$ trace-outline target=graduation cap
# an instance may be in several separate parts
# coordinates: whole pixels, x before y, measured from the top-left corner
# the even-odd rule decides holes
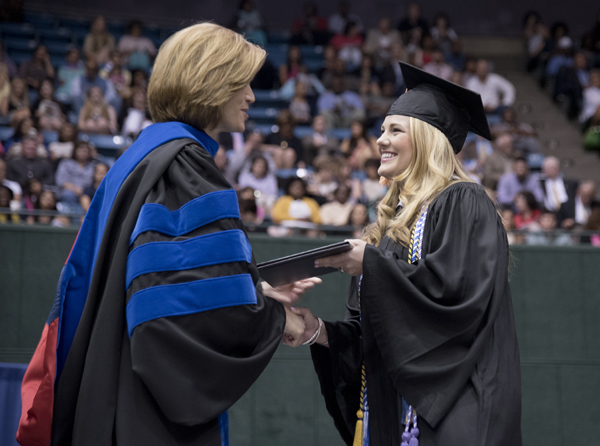
[[[399,62],[408,91],[399,97],[390,108],[387,115],[402,115],[416,118],[428,123],[441,131],[448,139],[452,146],[455,154],[461,151],[468,132],[470,131],[491,140],[490,131],[480,95],[463,87],[435,76],[420,69],[403,62]]]

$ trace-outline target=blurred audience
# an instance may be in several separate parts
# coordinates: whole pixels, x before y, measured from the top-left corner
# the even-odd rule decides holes
[[[467,88],[480,94],[485,110],[489,113],[501,113],[505,107],[513,105],[516,94],[514,86],[505,78],[495,73],[490,73],[488,61],[481,59],[477,61],[476,70],[476,76],[470,78],[465,84]]]
[[[113,134],[117,132],[117,122],[115,109],[105,101],[101,88],[93,85],[87,92],[87,99],[79,112],[78,127],[81,132],[95,134]]]
[[[109,62],[111,52],[115,49],[115,37],[107,30],[105,18],[102,16],[97,16],[93,21],[91,25],[90,31],[85,38],[83,46],[84,53],[89,60],[94,60],[99,65],[103,65]]]
[[[313,45],[322,45],[326,44],[329,38],[327,18],[319,16],[316,3],[308,1],[303,4],[302,9],[302,15],[294,21],[290,41],[294,45],[304,44]]]
[[[53,185],[53,172],[50,164],[46,159],[38,157],[37,150],[37,144],[38,140],[36,131],[30,131],[23,137],[21,150],[22,156],[9,160],[7,167],[7,178],[18,183],[22,189],[29,185],[29,181],[34,178],[40,181],[42,185]]]
[[[59,189],[60,197],[60,201],[70,206],[78,205],[86,187],[93,183],[94,177],[94,162],[91,157],[90,144],[84,141],[79,141],[76,145],[71,159],[62,159],[59,164],[56,173],[55,182]]]
[[[350,187],[345,184],[340,184],[334,193],[334,201],[323,204],[320,208],[321,223],[324,225],[343,226],[347,225],[352,211],[357,201],[350,199],[351,191]]]
[[[57,131],[65,124],[66,118],[63,112],[62,112],[60,104],[56,101],[54,94],[54,87],[52,82],[48,79],[44,79],[40,85],[36,101],[33,104],[31,109],[34,116],[38,123],[38,127],[43,131]]]
[[[143,27],[142,22],[138,20],[134,20],[129,25],[129,33],[122,36],[119,40],[118,47],[121,57],[121,62],[131,70],[136,69],[148,70],[151,66],[153,60],[157,53],[154,43],[148,38],[143,36]]]
[[[354,22],[358,27],[360,33],[364,32],[362,21],[358,15],[351,12],[351,5],[349,1],[342,0],[338,2],[337,12],[331,15],[328,20],[328,30],[334,35],[343,33],[348,22]]]
[[[348,127],[353,120],[361,120],[365,118],[365,111],[360,96],[356,93],[346,89],[346,83],[343,77],[338,76],[332,79],[331,90],[320,96],[317,105],[319,114],[323,115],[327,122],[328,127],[332,128],[339,127]]]
[[[319,211],[319,204],[314,200],[306,195],[307,191],[306,184],[301,178],[291,178],[288,182],[286,190],[286,194],[277,199],[272,210],[272,219],[274,223],[292,227],[312,228],[321,223],[321,217]]]
[[[525,191],[533,195],[536,202],[542,203],[544,198],[542,190],[537,175],[531,174],[526,159],[522,157],[519,157],[514,160],[513,172],[508,173],[501,176],[498,182],[497,191],[497,199],[500,204],[507,205],[513,202],[518,193]]]
[[[53,79],[55,76],[55,71],[50,61],[49,54],[45,45],[39,45],[34,52],[31,60],[22,63],[20,69],[20,77],[24,79],[27,85],[32,89],[37,90],[40,88],[41,82],[47,79]]]
[[[514,198],[514,206],[517,212],[516,212],[514,221],[516,230],[528,229],[537,222],[541,215],[541,211],[537,200],[533,193],[528,190],[522,190],[516,194]],[[537,226],[533,227],[537,229]]]
[[[416,3],[410,3],[407,8],[407,14],[405,18],[399,22],[398,27],[405,43],[409,43],[414,32],[416,29],[421,36],[425,35],[429,31],[427,23],[421,16],[420,6]]]
[[[350,126],[351,133],[350,138],[344,139],[340,146],[340,151],[349,161],[351,167],[356,170],[363,170],[366,160],[371,158],[375,158],[379,156],[379,151],[375,137],[368,134],[364,123],[360,120],[353,120]]]
[[[571,236],[567,233],[561,232],[557,232],[557,215],[552,211],[548,210],[544,210],[541,214],[536,225],[532,225],[528,228],[530,232],[526,235],[526,244],[531,245],[560,246],[571,246],[574,244]]]
[[[576,196],[578,185],[576,181],[563,178],[560,168],[560,160],[552,155],[544,159],[542,170],[543,174],[540,180],[541,188],[544,196],[543,201],[544,208],[556,214],[554,216],[559,226],[564,227],[572,226],[575,213]]]
[[[391,61],[391,51],[392,45],[402,45],[402,38],[398,30],[392,28],[392,24],[390,18],[387,17],[379,18],[378,27],[368,31],[366,41],[363,50],[365,54],[371,56],[374,60],[377,66],[382,67]]]

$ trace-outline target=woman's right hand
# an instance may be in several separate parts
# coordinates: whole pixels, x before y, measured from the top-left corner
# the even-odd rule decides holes
[[[299,347],[304,340],[303,336],[305,332],[305,323],[303,318],[299,315],[293,312],[292,308],[284,305],[286,316],[286,320],[282,342],[286,345],[293,347]]]

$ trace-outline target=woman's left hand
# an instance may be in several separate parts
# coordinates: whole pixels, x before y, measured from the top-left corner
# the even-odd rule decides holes
[[[366,244],[363,240],[357,239],[348,240],[354,246],[351,250],[344,253],[318,259],[315,262],[315,267],[331,267],[339,269],[342,272],[355,276],[362,274],[363,270],[363,260]]]
[[[314,287],[314,285],[322,283],[321,279],[317,277],[310,278],[298,281],[277,287],[273,287],[266,282],[262,283],[263,294],[276,300],[285,305],[293,305],[297,303],[305,293]]]

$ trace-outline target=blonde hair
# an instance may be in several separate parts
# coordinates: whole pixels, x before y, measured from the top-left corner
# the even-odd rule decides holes
[[[84,120],[91,119],[95,111],[99,110],[101,114],[105,119],[109,119],[108,105],[104,99],[104,96],[100,87],[94,86],[88,90],[86,96],[86,100],[81,110],[82,115]],[[103,98],[103,102],[98,106],[92,103],[91,98],[92,91],[96,89],[99,90]]]
[[[451,145],[443,133],[429,124],[416,118],[410,117],[410,128],[412,148],[412,155],[408,168],[392,180],[388,191],[378,206],[376,221],[365,229],[362,239],[377,246],[385,235],[404,245],[409,247],[410,233],[412,226],[416,220],[424,203],[429,203],[450,185],[459,182],[472,182],[469,176],[465,173],[455,155]],[[400,201],[404,204],[401,212],[397,213],[397,206]]]
[[[223,114],[223,105],[237,92],[249,84],[265,61],[266,53],[263,49],[245,40],[243,36],[221,26],[210,23],[201,23],[186,28],[176,33],[163,43],[156,58],[148,89],[148,108],[155,122],[180,121],[201,129],[212,128],[220,122]]]

